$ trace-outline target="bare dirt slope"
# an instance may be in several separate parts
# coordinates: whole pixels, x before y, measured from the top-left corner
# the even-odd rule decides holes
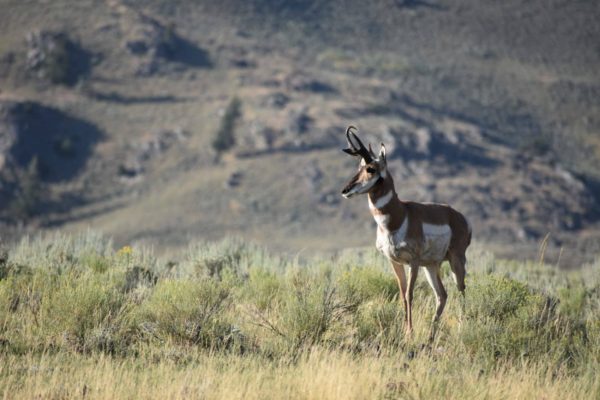
[[[294,252],[335,250],[350,246],[372,245],[375,233],[364,200],[342,201],[338,192],[355,167],[355,161],[341,153],[346,125],[353,124],[373,143],[385,142],[391,150],[391,166],[401,198],[450,203],[470,217],[477,237],[510,256],[533,256],[548,233],[550,249],[565,248],[560,264],[571,265],[597,254],[599,246],[600,66],[600,7],[595,1],[467,1],[405,1],[358,2],[227,0],[221,2],[147,1],[56,1],[44,3],[1,0],[0,21],[0,198],[3,238],[9,240],[36,229],[97,229],[114,236],[118,245],[140,241],[173,253],[193,238],[215,239],[232,234],[251,238],[270,247]],[[234,123],[235,146],[218,158],[211,144],[233,97],[240,99],[241,115]]]

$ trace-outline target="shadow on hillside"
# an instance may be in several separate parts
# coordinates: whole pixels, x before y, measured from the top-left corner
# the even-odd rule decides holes
[[[209,68],[213,66],[213,64],[210,58],[209,53],[192,42],[176,34],[173,39],[173,45],[168,56],[168,60],[192,67],[201,68]]]
[[[179,97],[171,95],[141,96],[127,96],[114,91],[104,92],[96,91],[92,89],[87,92],[88,96],[98,101],[111,102],[127,105],[132,104],[146,104],[161,103],[184,102],[191,101],[191,98]]]
[[[577,176],[585,185],[594,199],[594,203],[598,206],[589,208],[585,218],[592,222],[596,222],[600,221],[600,178],[587,175],[588,176]]]
[[[82,196],[70,194],[72,195],[63,195],[60,200],[51,202],[44,204],[40,214],[44,215],[50,212],[60,215],[47,220],[43,225],[47,228],[57,228],[65,224],[74,222],[83,221],[114,211],[123,207],[127,204],[124,200],[117,203],[100,207],[93,210],[77,213],[77,215],[71,215],[71,211],[88,203]]]
[[[439,117],[446,117],[462,121],[479,127],[486,137],[486,140],[496,144],[507,145],[515,145],[515,140],[514,136],[516,132],[520,133],[525,132],[541,132],[539,124],[534,117],[525,111],[518,109],[514,110],[506,107],[502,107],[495,109],[486,110],[482,108],[481,110],[474,110],[473,114],[469,114],[447,108],[437,107],[433,105],[420,102],[403,93],[393,93],[389,103],[383,106],[394,112],[398,111],[402,114],[402,109],[413,109]]]
[[[492,158],[487,155],[485,149],[477,145],[469,143],[461,143],[459,144],[448,141],[442,132],[434,132],[427,153],[420,153],[416,152],[411,148],[402,147],[395,152],[405,161],[412,160],[420,161],[429,160],[441,160],[445,165],[452,166],[461,166],[468,165],[480,168],[495,168],[500,166],[500,162]]]
[[[78,83],[83,78],[88,77],[91,71],[93,54],[81,46],[77,43],[68,40],[65,44],[68,56],[68,67],[64,82],[67,85],[72,86]]]
[[[366,116],[373,115],[400,118],[414,125],[434,129],[431,119],[448,118],[468,123],[478,127],[488,142],[506,146],[512,146],[521,145],[522,132],[537,133],[543,131],[535,117],[526,111],[519,108],[514,109],[505,107],[490,108],[480,107],[469,113],[458,111],[445,107],[439,107],[431,104],[420,102],[405,93],[392,93],[390,99],[385,102],[364,107],[344,108],[336,110],[337,115],[346,118],[353,118],[361,115]]]
[[[419,8],[427,8],[442,11],[447,10],[447,7],[431,2],[418,0],[395,0],[395,3],[398,8],[408,8],[412,9]]]
[[[442,117],[451,117],[458,120],[472,123],[477,126],[482,126],[482,123],[450,111],[438,109],[430,105],[419,103],[404,95],[384,104],[378,104],[362,108],[353,107],[335,110],[339,116],[349,119],[359,116],[368,116],[373,115],[399,118],[411,124],[415,129],[408,131],[391,131],[390,133],[394,136],[396,144],[394,153],[406,161],[427,161],[442,160],[446,164],[456,166],[469,165],[482,168],[493,168],[500,165],[499,161],[487,155],[486,150],[478,144],[465,138],[457,141],[449,138],[447,134],[439,130],[433,120]],[[425,133],[417,133],[418,128],[425,128]]]
[[[9,152],[19,167],[26,168],[37,157],[40,175],[45,182],[58,182],[70,180],[78,175],[85,165],[93,150],[95,143],[99,141],[102,136],[101,131],[94,125],[88,122],[69,115],[57,109],[33,102],[23,102],[15,105],[11,112],[12,119],[16,132],[16,139]]]

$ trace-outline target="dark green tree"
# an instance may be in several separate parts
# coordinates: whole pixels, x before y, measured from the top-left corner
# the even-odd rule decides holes
[[[34,215],[41,201],[43,190],[42,183],[40,178],[38,161],[37,157],[33,157],[29,163],[27,169],[22,173],[18,183],[18,186],[16,194],[12,201],[11,210],[14,217],[18,219],[27,219]]]
[[[235,130],[237,121],[241,115],[241,102],[238,97],[233,97],[229,103],[222,118],[218,129],[212,142],[212,146],[218,155],[234,146],[236,141],[235,138]]]

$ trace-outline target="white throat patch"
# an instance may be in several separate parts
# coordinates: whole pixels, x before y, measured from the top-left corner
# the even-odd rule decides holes
[[[372,202],[370,196],[369,199],[369,208],[372,209],[380,209],[382,208],[390,202],[393,196],[393,192],[391,189],[388,193],[382,196],[375,201],[375,203]]]

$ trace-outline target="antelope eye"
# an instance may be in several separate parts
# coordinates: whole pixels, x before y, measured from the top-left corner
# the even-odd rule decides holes
[[[372,168],[373,167],[369,167],[365,170],[370,174],[372,174],[376,173],[376,169]]]

